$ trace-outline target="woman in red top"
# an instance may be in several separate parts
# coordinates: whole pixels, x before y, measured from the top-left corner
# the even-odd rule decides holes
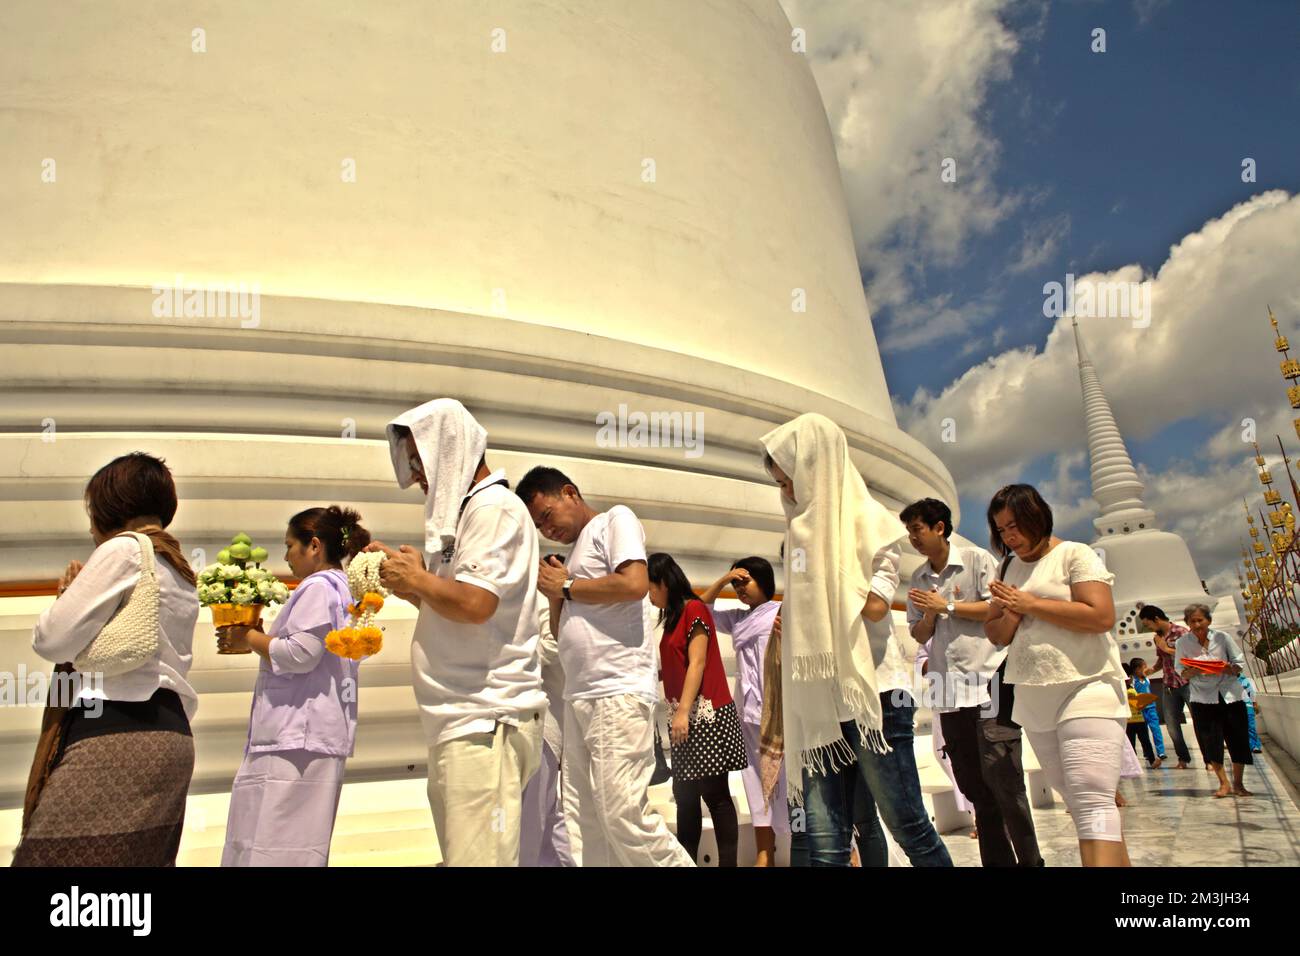
[[[667,553],[654,553],[648,557],[649,597],[659,611],[664,634],[659,647],[661,675],[671,718],[671,745],[674,798],[677,810],[677,838],[693,859],[697,855],[702,828],[701,800],[708,806],[718,844],[719,866],[737,866],[738,818],[728,785],[728,773],[748,766],[742,731],[721,658],[712,617],[707,606],[696,597],[682,569]]]

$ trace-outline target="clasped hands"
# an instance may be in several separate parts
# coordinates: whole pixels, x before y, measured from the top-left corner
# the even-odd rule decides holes
[[[923,590],[914,587],[908,591],[908,598],[914,606],[921,610],[923,614],[932,615],[944,614],[947,610],[947,601],[938,590]]]
[[[1033,595],[1003,581],[994,581],[989,584],[991,606],[1021,617],[1032,614],[1039,599]]]
[[[563,591],[564,583],[570,578],[567,569],[561,560],[556,555],[550,555],[539,562],[537,586],[539,591],[550,600],[555,601],[562,600],[564,596]]]
[[[382,551],[386,556],[379,569],[381,583],[390,593],[419,607],[421,602],[414,585],[426,570],[423,554],[408,545],[402,545],[398,551],[380,542],[376,541],[368,545],[363,551],[369,552]]]

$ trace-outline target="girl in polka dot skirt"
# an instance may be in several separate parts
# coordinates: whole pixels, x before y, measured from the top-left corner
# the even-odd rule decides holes
[[[677,809],[677,838],[693,859],[697,856],[702,826],[701,802],[708,806],[718,844],[718,866],[737,866],[738,818],[728,785],[728,773],[748,767],[742,731],[722,662],[712,616],[707,606],[697,599],[684,572],[670,555],[655,552],[648,559],[649,597],[659,610],[664,633],[660,646],[661,676],[671,718],[671,747],[674,797]]]

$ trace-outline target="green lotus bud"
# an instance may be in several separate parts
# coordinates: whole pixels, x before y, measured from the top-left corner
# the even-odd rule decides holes
[[[231,555],[229,549],[222,549],[217,556],[217,562],[221,564],[229,564],[231,560]]]
[[[232,544],[245,544],[251,546],[252,544],[252,539],[245,533],[241,532],[232,538]]]
[[[252,561],[259,564],[265,561],[268,556],[268,550],[262,547],[256,547],[251,549],[250,557]]]
[[[235,543],[229,549],[230,557],[236,561],[242,562],[249,559],[251,552],[249,545],[244,543]]]

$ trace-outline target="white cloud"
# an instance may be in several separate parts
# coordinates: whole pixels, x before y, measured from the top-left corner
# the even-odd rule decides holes
[[[834,134],[859,257],[870,276],[868,296],[874,306],[906,304],[912,297],[908,266],[917,260],[940,265],[955,261],[970,238],[987,232],[1014,208],[1017,201],[999,191],[992,180],[999,152],[997,142],[982,125],[980,112],[991,84],[1008,77],[1018,40],[999,18],[1012,0],[911,0],[887,3],[843,3],[820,0],[781,0],[792,25],[806,30],[810,60]],[[941,163],[946,157],[956,160],[957,182],[941,182]]]
[[[1021,244],[1014,260],[1008,267],[1008,272],[1012,274],[1020,274],[1039,267],[1050,260],[1058,251],[1070,232],[1072,220],[1068,214],[1062,214],[1051,218],[1032,223],[1024,228]]]
[[[1255,418],[1264,453],[1277,453],[1273,432],[1282,429],[1290,450],[1299,449],[1264,307],[1270,302],[1300,355],[1300,242],[1300,197],[1275,190],[1252,197],[1180,240],[1153,277],[1135,265],[1079,279],[1152,282],[1152,316],[1149,328],[1136,328],[1125,319],[1080,319],[1082,333],[1123,433],[1131,439],[1148,436],[1182,418],[1206,420],[1204,442],[1186,449],[1184,463],[1149,462],[1152,485],[1148,499],[1165,527],[1185,532],[1203,576],[1218,575],[1235,555],[1241,508],[1226,507],[1231,495],[1208,491],[1221,487],[1260,495],[1247,461],[1252,449],[1241,442],[1242,418]],[[942,456],[965,496],[979,496],[1046,456],[1086,448],[1073,333],[1068,319],[1059,319],[1040,350],[1029,348],[1000,353],[973,367],[936,394],[923,389],[897,408],[900,424]],[[939,443],[939,422],[949,416],[957,421],[958,442]]]

